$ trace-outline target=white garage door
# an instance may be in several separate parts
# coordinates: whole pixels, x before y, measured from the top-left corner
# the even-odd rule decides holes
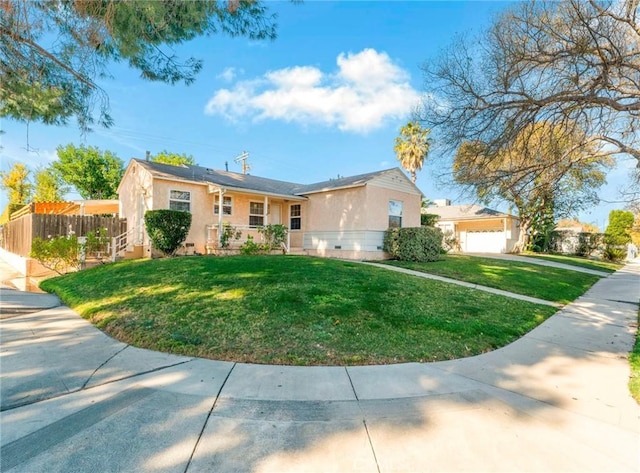
[[[505,240],[503,231],[468,231],[466,237],[466,252],[473,253],[502,253],[506,250]]]

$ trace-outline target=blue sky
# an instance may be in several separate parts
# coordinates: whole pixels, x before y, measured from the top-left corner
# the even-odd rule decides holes
[[[424,86],[420,66],[431,59],[458,34],[477,34],[507,4],[499,2],[359,2],[321,2],[308,0],[304,3],[268,2],[269,8],[278,14],[278,39],[264,42],[219,36],[200,38],[174,50],[179,57],[196,56],[205,62],[195,84],[174,86],[144,81],[124,64],[114,64],[109,68],[113,78],[99,82],[109,95],[114,126],[109,129],[96,128],[84,137],[74,124],[59,128],[2,119],[1,170],[7,170],[17,161],[27,163],[32,169],[56,159],[55,147],[69,143],[96,146],[116,153],[126,164],[132,157],[143,158],[147,150],[153,154],[162,150],[193,155],[199,165],[214,168],[240,172],[234,158],[247,150],[252,174],[287,181],[309,183],[398,166],[393,150],[394,140],[420,98]],[[429,199],[448,198],[457,203],[469,203],[458,190],[438,184],[436,176],[448,169],[432,158],[418,174],[417,185]],[[634,161],[624,159],[609,176],[609,183],[600,194],[605,200],[616,201],[616,195]],[[581,220],[604,228],[609,211],[623,205],[603,203],[593,210],[578,214]],[[1,196],[0,205],[4,207],[7,198]]]

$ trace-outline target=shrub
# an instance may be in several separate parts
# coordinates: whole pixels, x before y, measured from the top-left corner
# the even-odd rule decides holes
[[[153,247],[164,253],[165,255],[172,256],[186,239],[191,224],[192,216],[190,212],[164,209],[158,210],[150,210],[145,213],[145,226]]]
[[[590,257],[594,251],[598,248],[602,241],[602,234],[597,233],[593,233],[581,232],[578,236],[578,244],[575,253],[577,256],[584,257]]]
[[[92,255],[101,260],[108,253],[110,240],[107,228],[101,228],[93,232],[89,232],[86,236],[85,251],[87,255]]]
[[[238,240],[242,237],[242,232],[229,224],[228,222],[223,223],[223,228],[222,232],[220,236],[220,248],[229,248],[231,239]]]
[[[276,249],[281,248],[286,241],[287,235],[287,227],[281,224],[271,224],[259,228],[258,231],[263,236],[264,240],[264,245],[266,246],[268,251]]]
[[[53,238],[47,240],[37,237],[32,242],[32,247],[30,253],[30,257],[35,259],[43,266],[54,271],[60,275],[72,269],[76,270],[80,268],[80,254],[78,240],[74,234],[67,237],[62,236]]]
[[[605,261],[618,262],[623,261],[626,257],[627,253],[626,249],[619,247],[607,245],[603,252],[603,258]]]
[[[251,235],[248,235],[246,241],[240,248],[241,254],[246,255],[254,255],[263,253],[269,250],[268,246],[264,244],[256,243]]]
[[[403,228],[391,228],[386,231],[384,236],[383,249],[387,252],[395,259],[403,261],[411,261],[420,262],[437,261],[440,257],[442,246],[443,235],[440,229],[433,227],[407,227]]]

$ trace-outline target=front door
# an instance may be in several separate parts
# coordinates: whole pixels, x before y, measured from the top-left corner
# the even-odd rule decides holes
[[[279,204],[271,204],[270,207],[270,213],[269,218],[268,220],[269,224],[280,224],[282,223],[281,214],[281,205]]]

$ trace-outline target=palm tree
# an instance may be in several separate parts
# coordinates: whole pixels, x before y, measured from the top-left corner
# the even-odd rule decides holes
[[[422,128],[419,123],[417,121],[408,123],[400,129],[400,135],[395,140],[394,150],[403,168],[410,173],[412,182],[415,183],[416,179],[416,172],[422,168],[424,161],[428,154],[431,141],[429,137],[430,130],[426,128]]]

